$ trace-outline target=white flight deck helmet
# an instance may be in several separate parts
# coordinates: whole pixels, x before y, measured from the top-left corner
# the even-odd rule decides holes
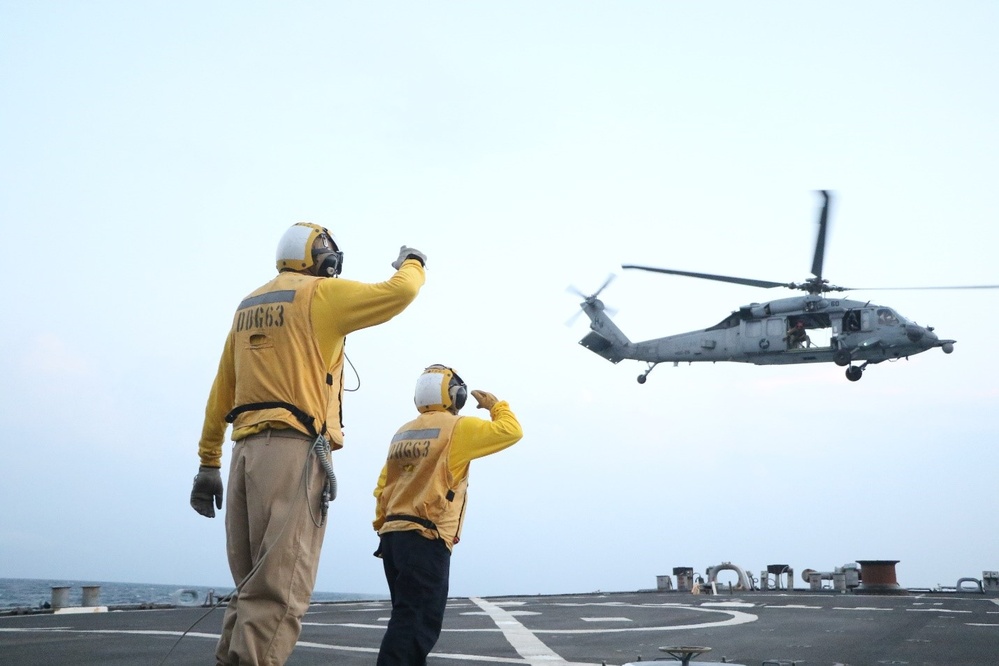
[[[276,267],[279,272],[288,270],[302,272],[321,277],[335,277],[340,274],[343,264],[343,254],[338,247],[332,235],[326,228],[311,223],[299,222],[288,229],[279,240],[276,255]]]
[[[420,413],[425,413],[431,411],[449,411],[455,414],[464,406],[467,398],[467,386],[453,369],[439,364],[434,364],[425,369],[423,373],[417,380],[414,398],[415,405]]]

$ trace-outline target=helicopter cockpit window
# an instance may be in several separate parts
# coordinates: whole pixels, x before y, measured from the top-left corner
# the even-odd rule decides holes
[[[899,321],[894,312],[887,308],[879,308],[877,311],[878,323],[884,325],[898,325]]]
[[[739,327],[740,317],[738,312],[734,312],[717,324],[706,329],[707,330],[718,330]]]

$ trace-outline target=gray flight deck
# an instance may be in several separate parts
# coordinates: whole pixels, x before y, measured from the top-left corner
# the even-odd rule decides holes
[[[678,664],[658,648],[662,646],[703,646],[712,648],[689,663],[735,663],[753,666],[776,664],[863,666],[885,664],[974,666],[999,664],[999,596],[992,594],[918,591],[886,596],[823,591],[758,591],[703,595],[670,590],[549,596],[529,596],[449,599],[442,637],[427,661],[434,665],[481,664],[520,664],[562,666],[569,664],[620,665],[632,661],[662,659]],[[74,608],[65,613],[0,614],[0,663],[8,666],[46,664],[211,665],[223,610],[194,607],[172,608],[113,610]],[[372,665],[391,609],[386,601],[313,604],[305,618],[303,630],[289,665],[333,664]]]

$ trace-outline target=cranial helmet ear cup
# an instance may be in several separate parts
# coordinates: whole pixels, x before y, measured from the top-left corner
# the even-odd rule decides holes
[[[465,383],[457,373],[451,368],[446,368],[450,373],[448,391],[451,402],[451,408],[456,413],[462,409],[467,400],[467,387]]]
[[[343,264],[343,255],[332,236],[327,229],[322,228],[322,232],[315,238],[312,250],[312,254],[315,265],[315,274],[320,277],[335,277],[340,274]]]
[[[455,411],[461,411],[467,400],[467,390],[464,384],[460,384],[454,385],[450,388],[450,394],[453,407]]]
[[[335,277],[341,273],[343,262],[343,256],[342,252],[337,251],[330,253],[325,253],[317,257],[318,262],[317,275],[321,277]]]

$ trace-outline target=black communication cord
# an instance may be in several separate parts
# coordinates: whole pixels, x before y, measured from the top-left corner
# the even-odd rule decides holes
[[[344,388],[344,392],[353,392],[358,391],[361,385],[359,374],[356,369],[349,357],[344,352],[344,356],[350,366],[357,381],[357,385],[351,389]]]

